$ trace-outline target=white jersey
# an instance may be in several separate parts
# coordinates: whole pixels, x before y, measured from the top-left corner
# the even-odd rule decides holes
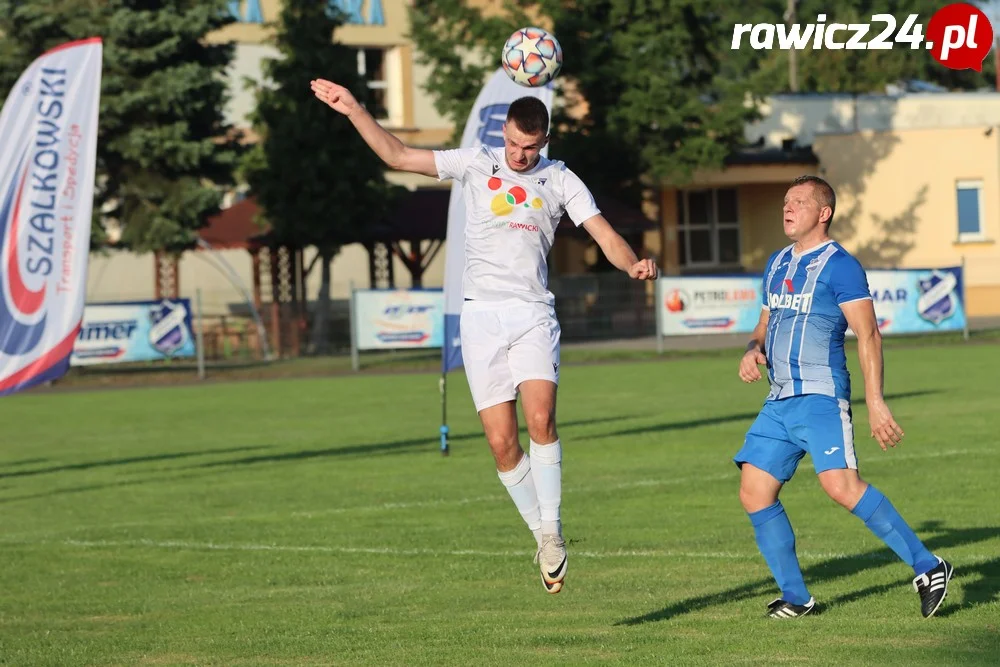
[[[563,162],[540,157],[537,165],[529,172],[514,172],[507,167],[504,149],[484,146],[433,152],[439,180],[450,178],[462,182],[466,211],[465,270],[463,280],[463,296],[467,299],[490,301],[516,300],[554,304],[554,296],[548,289],[547,257],[553,242],[556,228],[565,212],[577,226],[600,212],[591,193],[577,175],[567,168]]]

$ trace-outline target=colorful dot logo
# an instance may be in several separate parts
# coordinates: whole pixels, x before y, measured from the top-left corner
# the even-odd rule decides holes
[[[527,208],[542,209],[542,200],[537,197],[533,198],[529,204],[527,200],[527,192],[520,186],[513,186],[505,192],[498,192],[491,201],[491,211],[498,216],[506,216],[513,212],[515,207],[520,206]],[[488,182],[489,189],[495,191],[503,189],[503,181],[496,177],[491,177]]]

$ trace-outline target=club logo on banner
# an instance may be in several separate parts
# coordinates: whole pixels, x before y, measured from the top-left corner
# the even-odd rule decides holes
[[[465,229],[467,218],[461,183],[455,182],[452,186],[449,203],[444,284],[444,337],[442,349],[442,373],[462,365],[461,343],[459,325],[463,300],[462,281],[465,268]],[[513,82],[506,74],[502,68],[498,68],[477,96],[463,132],[460,148],[476,147],[483,145],[503,147],[502,129],[509,106],[515,99],[532,95],[543,101],[551,114],[553,92],[551,83],[543,87],[531,88],[521,86]],[[547,145],[542,151],[542,156],[547,156]]]
[[[937,326],[944,320],[954,315],[958,302],[958,297],[955,292],[958,282],[957,278],[953,273],[934,271],[927,278],[918,278],[917,283],[920,294],[917,305],[917,312],[921,317]]]
[[[171,356],[191,340],[189,307],[187,303],[173,302],[165,300],[150,309],[150,316],[152,324],[149,336],[149,341],[153,348],[165,356]]]
[[[100,38],[65,44],[43,54],[24,71],[9,94],[0,113],[0,251],[0,395],[12,393],[65,374],[83,313],[95,174],[102,49]]]

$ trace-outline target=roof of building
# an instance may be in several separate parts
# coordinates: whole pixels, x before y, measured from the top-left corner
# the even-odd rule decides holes
[[[422,240],[445,240],[451,188],[419,188],[402,194],[393,210],[382,220],[370,225],[363,241],[380,242],[417,239]],[[207,225],[198,231],[201,239],[216,249],[251,248],[268,244],[268,229],[257,225],[254,220],[260,210],[252,195],[238,202],[209,218]],[[656,224],[638,210],[610,197],[594,195],[599,208],[616,230],[623,235],[631,235],[656,228]],[[562,234],[584,234],[565,215],[556,231]]]
[[[771,165],[798,164],[819,165],[819,159],[810,146],[794,146],[780,148],[759,146],[752,146],[738,150],[729,155],[725,161],[725,166],[750,165]]]
[[[207,225],[198,230],[199,237],[214,248],[219,249],[250,248],[264,243],[268,229],[260,226],[254,221],[259,211],[256,201],[252,198],[245,198],[222,210],[219,214],[212,216],[208,219]]]

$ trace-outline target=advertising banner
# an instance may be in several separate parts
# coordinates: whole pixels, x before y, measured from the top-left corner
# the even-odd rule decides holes
[[[752,332],[760,317],[761,301],[761,276],[703,277],[685,277],[669,276],[658,279],[658,291],[660,295],[658,306],[658,317],[661,335],[669,336]]]
[[[354,292],[354,310],[352,314],[358,350],[414,348],[441,348],[444,340],[444,309],[445,299],[443,290],[415,290],[358,290]]]
[[[84,309],[95,177],[103,49],[99,37],[59,45],[38,57],[20,76],[9,92],[0,113],[0,256],[0,395],[11,394],[65,375]]]
[[[158,301],[88,304],[84,310],[82,324],[74,345],[70,362],[74,366],[160,360],[170,358],[190,358],[196,355],[189,299],[165,299]]]
[[[866,271],[880,330],[884,335],[963,330],[966,324],[965,306],[963,302],[963,276],[961,267],[929,269],[872,270]]]
[[[685,277],[671,276],[660,278],[657,285],[658,333],[663,336],[752,332],[760,316],[762,279],[760,275],[721,277]],[[965,330],[966,322],[965,305],[963,301],[963,276],[961,266],[929,269],[870,270],[866,272],[880,330],[885,335]],[[848,328],[847,335],[854,335]]]

